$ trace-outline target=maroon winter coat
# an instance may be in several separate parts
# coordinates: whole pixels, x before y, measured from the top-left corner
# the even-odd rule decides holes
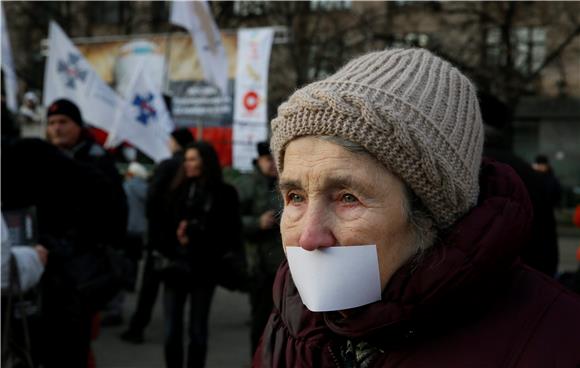
[[[523,367],[576,367],[580,365],[580,299],[544,275],[521,264],[517,259],[518,253],[527,240],[532,212],[525,188],[511,167],[484,160],[480,176],[481,192],[478,205],[464,217],[418,262],[411,262],[396,272],[383,292],[381,301],[349,311],[346,317],[337,312],[314,313],[307,310],[302,303],[286,263],[281,266],[274,287],[275,307],[254,358],[254,367]]]

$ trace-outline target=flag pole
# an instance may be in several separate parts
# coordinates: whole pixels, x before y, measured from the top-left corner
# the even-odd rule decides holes
[[[164,92],[168,94],[169,94],[170,90],[170,72],[171,54],[171,50],[172,32],[170,28],[167,34],[166,33],[165,52],[165,59],[164,82]],[[171,24],[169,27],[171,28]]]

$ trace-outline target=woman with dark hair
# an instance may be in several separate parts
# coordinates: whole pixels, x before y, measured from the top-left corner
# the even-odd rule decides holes
[[[211,145],[205,142],[194,142],[186,147],[183,165],[173,181],[167,202],[173,215],[171,221],[175,235],[164,252],[170,263],[164,272],[165,294],[164,298],[165,314],[165,358],[167,367],[183,367],[183,313],[187,298],[190,297],[189,336],[187,367],[204,367],[207,348],[209,311],[217,280],[220,261],[227,252],[241,246],[241,222],[239,216],[237,193],[233,187],[223,182],[221,169],[216,152]]]

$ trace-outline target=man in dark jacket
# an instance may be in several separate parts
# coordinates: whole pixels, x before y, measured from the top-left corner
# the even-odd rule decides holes
[[[239,178],[236,186],[240,197],[240,203],[249,273],[250,282],[249,289],[252,313],[251,340],[252,354],[256,348],[273,306],[272,301],[272,289],[276,272],[284,256],[279,234],[280,230],[277,218],[282,206],[277,193],[277,171],[267,142],[260,142],[257,146],[258,156],[254,164],[255,168],[253,173]]]
[[[509,165],[513,168],[522,180],[528,192],[533,208],[532,235],[521,252],[522,260],[527,264],[551,277],[555,276],[557,272],[559,257],[557,229],[555,217],[551,203],[549,193],[544,186],[543,180],[538,173],[534,171],[528,163],[513,153],[510,146],[508,135],[511,128],[511,119],[512,113],[508,106],[492,95],[482,93],[479,97],[481,112],[484,123],[485,135],[484,156]]]
[[[144,342],[144,330],[149,323],[156,300],[161,282],[161,275],[156,268],[161,261],[157,251],[162,248],[166,240],[175,234],[163,234],[169,218],[165,204],[171,183],[183,162],[183,148],[195,140],[189,129],[181,128],[172,132],[170,146],[173,153],[172,157],[161,162],[155,170],[149,182],[146,206],[146,215],[148,223],[148,239],[147,252],[141,287],[139,291],[136,309],[131,319],[128,329],[121,334],[121,339],[125,341],[139,344]]]
[[[539,174],[542,179],[543,184],[546,192],[547,192],[550,203],[554,208],[560,207],[561,203],[562,191],[560,183],[556,176],[547,156],[545,155],[537,155],[532,165],[533,169]]]
[[[103,273],[99,266],[100,245],[109,243],[116,236],[114,218],[109,214],[122,210],[116,200],[115,188],[107,177],[93,166],[79,162],[68,157],[60,150],[46,142],[35,139],[24,139],[2,144],[2,209],[20,209],[32,206],[36,208],[38,227],[38,241],[48,249],[48,261],[41,283],[42,296],[39,335],[34,334],[32,339],[35,361],[46,367],[84,367],[88,364],[91,318],[96,302],[102,303],[115,294],[118,284],[109,273]],[[96,276],[106,283],[90,283],[95,280],[92,276]]]
[[[112,230],[116,232],[115,241],[118,246],[125,239],[128,211],[126,197],[123,188],[123,180],[116,167],[113,158],[100,145],[95,142],[90,133],[86,128],[80,111],[76,104],[66,99],[60,99],[53,102],[47,109],[47,140],[60,149],[71,158],[94,166],[103,172],[109,179],[114,187],[116,200],[122,210],[108,214],[114,219],[114,226]]]
[[[537,271],[518,261],[519,252],[529,239],[532,209],[525,186],[509,166],[482,158],[484,135],[478,100],[472,83],[448,62],[423,49],[387,49],[354,59],[332,76],[297,90],[281,108],[272,123],[271,146],[279,172],[284,208],[280,223],[282,240],[288,261],[278,271],[274,292],[275,307],[254,358],[254,367],[574,367],[580,363],[580,298]]]

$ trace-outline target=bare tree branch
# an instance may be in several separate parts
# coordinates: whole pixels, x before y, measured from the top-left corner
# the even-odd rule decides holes
[[[526,80],[527,84],[537,78],[544,68],[561,55],[564,50],[574,39],[580,35],[580,25],[578,25],[575,30],[574,30],[545,58],[543,62],[534,72],[527,76]]]

